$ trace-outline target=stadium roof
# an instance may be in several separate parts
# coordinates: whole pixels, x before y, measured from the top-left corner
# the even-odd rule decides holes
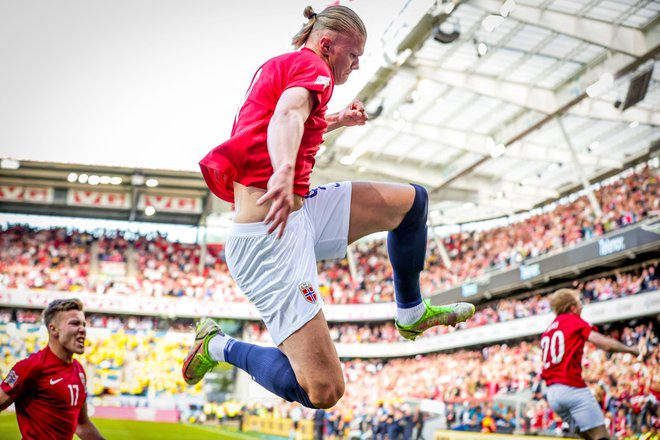
[[[325,154],[333,154],[332,167],[343,160],[354,171],[423,183],[432,190],[435,221],[452,223],[497,216],[531,208],[600,175],[621,169],[627,162],[646,155],[660,136],[660,68],[656,60],[660,55],[660,3],[646,0],[521,0],[504,2],[497,0],[470,0],[457,3],[440,2],[410,27],[401,21],[393,25],[408,31],[397,39],[394,28],[389,54],[391,62],[380,69],[359,95],[370,102],[370,109],[380,115],[363,128],[344,131],[329,140]],[[644,100],[624,110],[627,95],[636,92],[644,78],[634,79],[655,67]]]
[[[660,2],[649,0],[491,0],[380,2],[346,1],[368,20],[370,43],[362,68],[334,101],[339,108],[355,95],[364,100],[372,117],[370,124],[329,133],[316,169],[315,184],[335,180],[375,179],[419,182],[430,188],[432,223],[454,223],[501,216],[531,208],[647,156],[660,137]],[[255,4],[245,2],[230,11],[223,2],[199,2],[198,9],[159,3],[140,8],[121,2],[94,10],[83,1],[76,9],[33,11],[17,2],[10,7],[15,19],[3,27],[22,53],[0,46],[0,54],[13,61],[3,82],[10,100],[0,106],[0,157],[124,166],[115,170],[126,177],[118,188],[134,195],[130,211],[139,216],[139,194],[207,195],[196,171],[156,171],[149,168],[176,168],[192,170],[203,153],[219,141],[218,124],[230,124],[233,111],[207,107],[224,100],[234,110],[239,105],[244,85],[228,75],[231,70],[247,78],[265,55],[285,51],[290,32],[300,24],[297,14],[308,2],[290,1],[276,8],[288,21],[274,21],[271,13],[262,24],[250,15],[250,25],[269,30],[283,45],[262,50],[263,36],[254,39],[246,27],[230,27],[230,36],[211,33],[217,28],[203,16],[226,20],[228,25]],[[113,169],[69,165],[45,166],[58,176],[51,182],[29,174],[45,165],[24,161],[22,181],[72,188],[82,184],[65,182],[69,174],[96,168],[99,175]],[[55,42],[70,48],[57,59],[34,49],[52,49],[47,42],[31,41],[24,30],[47,22]],[[244,45],[227,45],[225,57],[205,65],[196,63],[219,48],[217,41],[246,34]],[[129,176],[151,174],[170,181],[156,189],[133,185]],[[52,75],[46,67],[61,60],[81,70],[63,83],[63,75],[74,71],[55,69],[57,83],[43,79]],[[202,211],[179,221],[195,223],[212,211],[228,209],[225,205],[205,203]],[[154,90],[145,81],[145,72],[152,75],[142,57],[161,70],[163,78],[154,75]],[[0,170],[0,185],[17,182],[19,170]],[[99,67],[110,66],[104,94],[99,94]],[[137,33],[149,12],[157,13],[148,33]],[[68,24],[85,33],[62,37],[56,30]],[[83,18],[100,27],[101,31],[75,24]],[[113,82],[113,76],[128,80],[133,74],[137,78],[134,84]],[[105,42],[103,31],[113,29],[114,40]],[[187,95],[204,95],[205,101],[188,100]],[[26,75],[25,65],[43,69]],[[110,114],[103,110],[107,103],[115,106]],[[36,88],[37,94],[24,95],[28,88]],[[61,116],[57,114],[57,103],[64,103]],[[72,62],[78,49],[84,55]],[[93,160],[90,151],[103,153]],[[151,112],[164,119],[154,122]],[[196,32],[205,39],[190,39]],[[122,39],[115,29],[123,27]],[[204,102],[203,112],[195,105]]]

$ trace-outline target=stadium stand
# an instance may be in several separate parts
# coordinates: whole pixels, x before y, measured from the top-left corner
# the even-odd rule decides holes
[[[525,432],[543,434],[561,433],[562,426],[538,394],[533,394],[518,416],[507,403],[507,396],[523,392],[531,394],[538,389],[538,366],[541,354],[538,339],[523,342],[485,346],[478,350],[462,349],[458,351],[387,360],[361,359],[346,360],[343,364],[347,386],[347,394],[330,414],[335,413],[354,429],[383,429],[375,419],[393,417],[396,425],[406,422],[403,413],[410,410],[412,401],[427,400],[442,402],[447,406],[443,414],[445,427],[459,430],[482,431],[489,413],[498,432],[512,432],[516,427]],[[91,329],[88,348],[82,360],[88,371],[91,392],[96,403],[107,402],[116,405],[143,405],[146,399],[131,399],[149,395],[162,401],[172,396],[200,395],[201,385],[187,390],[178,374],[180,359],[185,348],[164,333],[147,330],[127,332],[123,330]],[[586,355],[585,380],[599,392],[598,398],[609,414],[622,414],[626,420],[610,425],[619,429],[629,428],[636,432],[658,425],[658,399],[660,395],[660,351],[656,319],[606,325],[604,332],[629,344],[640,344],[646,348],[644,363],[638,363],[629,355],[605,355],[588,344]],[[45,340],[38,324],[10,322],[0,324],[0,349],[3,355],[0,369],[3,373],[17,360],[43,346]],[[279,417],[287,416],[295,407],[279,404]],[[12,326],[16,327],[13,338],[8,337]],[[246,415],[254,410],[245,408]],[[412,374],[416,381],[409,381]]]
[[[436,427],[454,430],[510,432],[556,435],[567,429],[538,396],[538,344],[534,339],[516,342],[509,337],[510,342],[471,348],[456,348],[447,353],[430,353],[395,359],[359,358],[345,359],[343,364],[348,392],[340,404],[325,415],[327,431],[357,436],[367,433],[381,434],[411,428],[411,408],[422,402],[441,402],[444,406],[440,417],[431,417]],[[228,411],[225,404],[211,403],[212,413],[190,409],[204,402],[202,387],[184,388],[177,370],[184,348],[181,338],[189,338],[194,318],[171,318],[139,315],[112,315],[90,311],[88,318],[90,327],[89,346],[83,361],[90,377],[90,391],[102,412],[106,409],[158,404],[166,408],[176,407],[180,418],[202,423],[232,423],[239,418],[266,432],[273,424],[263,425],[262,420],[281,420],[278,433],[293,429],[291,419],[312,419],[313,413],[279,402],[273,402],[257,411],[246,402],[237,404],[241,410]],[[608,333],[630,343],[646,340],[649,350],[644,363],[632,368],[632,359],[618,355],[607,357],[590,347],[586,357],[589,361],[587,381],[599,391],[615,436],[627,431],[640,432],[657,429],[658,369],[657,321],[651,317],[626,323],[605,324]],[[656,291],[658,287],[657,260],[652,258],[603,273],[591,274],[575,281],[574,285],[582,290],[586,302],[596,305]],[[38,310],[14,308],[0,310],[0,327],[2,358],[0,373],[4,374],[12,363],[42,346],[45,340],[40,329]],[[457,334],[475,327],[486,328],[541,315],[548,310],[544,297],[552,287],[546,286],[517,296],[483,303],[473,321],[459,327]],[[46,246],[35,245],[31,238],[25,246],[41,250],[46,274],[51,267],[60,272],[63,266],[77,274],[77,266],[67,262],[92,251],[94,241],[78,231],[71,234],[72,251],[61,245],[67,235],[62,229],[45,232],[31,231],[37,240],[46,238]],[[376,345],[399,340],[390,323],[373,322],[361,325],[332,322],[331,330],[340,346],[356,345],[358,352],[365,352],[365,341]],[[163,246],[177,246],[160,237],[148,239],[139,237],[147,243],[158,242],[150,251],[152,260],[167,260],[169,250],[156,251]],[[267,334],[258,326],[245,320],[242,333],[247,339],[267,341]],[[107,244],[104,248],[120,252],[124,263],[132,258],[131,246]],[[512,405],[510,400],[526,394],[524,405]],[[89,269],[92,256],[76,260]],[[428,340],[442,338],[444,332],[428,334]],[[89,285],[86,278],[74,278],[83,281],[74,286]],[[10,236],[19,230],[17,226],[8,229]],[[407,380],[411,373],[418,379],[413,383]],[[105,239],[108,243],[117,237],[114,233]],[[73,288],[74,294],[84,294],[84,290]],[[32,285],[31,293],[40,292]],[[218,258],[220,251],[209,258]]]
[[[2,252],[0,256],[1,284],[8,288],[31,288],[111,294],[184,297],[227,302],[247,302],[229,276],[220,245],[205,246],[203,263],[201,246],[195,244],[175,243],[160,235],[152,236],[124,237],[120,231],[96,231],[92,234],[62,229],[34,230],[22,225],[12,225],[2,232]],[[442,240],[451,261],[449,268],[439,256],[438,243],[429,239],[430,259],[421,281],[427,297],[469,280],[522,263],[526,260],[573,246],[581,242],[639,222],[660,210],[660,185],[649,164],[642,164],[602,183],[596,193],[603,209],[603,215],[598,217],[590,210],[586,196],[547,207],[543,212],[503,226],[481,231],[452,234]],[[392,302],[391,270],[388,263],[384,239],[354,244],[352,251],[356,264],[355,274],[350,272],[348,260],[319,263],[321,292],[329,304]]]

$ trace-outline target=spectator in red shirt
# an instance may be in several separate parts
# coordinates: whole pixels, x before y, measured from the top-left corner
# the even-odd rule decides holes
[[[80,363],[73,358],[73,354],[83,354],[86,336],[86,323],[83,311],[83,303],[78,299],[64,299],[52,301],[44,312],[44,323],[48,329],[49,339],[48,346],[16,364],[0,385],[0,412],[15,402],[17,421],[24,440],[71,440],[75,432],[82,440],[95,440],[104,439],[88,416],[86,402],[86,377],[84,369]]]

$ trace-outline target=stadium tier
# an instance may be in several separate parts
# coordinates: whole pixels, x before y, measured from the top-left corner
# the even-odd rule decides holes
[[[502,281],[491,287],[483,286],[512,268],[520,271],[518,281],[532,281],[562,269],[547,257],[562,252],[568,256],[563,265],[574,267],[578,262],[569,252],[579,244],[596,243],[597,251],[582,256],[582,262],[603,263],[597,259],[652,246],[658,235],[640,238],[638,229],[627,240],[615,231],[627,231],[660,210],[660,186],[653,165],[643,164],[602,183],[596,194],[603,208],[602,216],[597,216],[590,209],[585,195],[568,198],[564,203],[553,204],[524,216],[505,226],[479,231],[451,234],[441,240],[430,239],[428,264],[420,282],[427,297],[446,292],[438,298],[456,300],[489,290],[491,295],[502,289]],[[92,233],[61,229],[35,230],[25,226],[13,225],[1,232],[2,252],[0,256],[0,286],[9,289],[39,289],[110,295],[131,295],[185,298],[226,303],[247,301],[228,274],[221,244],[203,246],[172,242],[161,236],[134,236],[118,231],[96,231]],[[348,260],[319,262],[320,291],[326,302],[332,304],[355,304],[393,301],[392,276],[383,239],[356,243],[348,253],[356,269],[351,273]],[[503,287],[510,289],[512,282],[508,279]],[[609,237],[603,241],[597,239],[605,235]],[[548,261],[550,268],[542,268]],[[536,263],[545,257],[545,263]]]
[[[413,402],[436,401],[448,406],[443,410],[447,427],[465,429],[479,428],[486,413],[493,410],[499,431],[510,431],[515,427],[534,432],[561,431],[561,425],[539,398],[540,384],[538,373],[541,351],[537,337],[528,341],[506,344],[486,345],[480,350],[459,350],[446,354],[432,354],[388,360],[353,359],[342,362],[348,392],[334,411],[329,411],[350,420],[373,417],[379,408],[385,406],[390,416],[411,407]],[[191,337],[191,333],[177,334],[148,331],[110,331],[106,329],[90,328],[88,350],[81,359],[87,370],[92,401],[97,406],[143,406],[151,396],[153,408],[175,408],[187,415],[186,403],[201,401],[202,387],[186,388],[180,376],[180,359],[186,353],[182,339]],[[628,354],[607,356],[589,345],[585,355],[585,380],[598,390],[599,399],[612,417],[623,409],[631,426],[638,431],[642,424],[650,425],[657,414],[660,391],[660,349],[658,345],[657,320],[641,319],[633,325],[617,324],[604,326],[607,333],[629,344],[641,344],[648,349],[645,362],[641,364]],[[39,324],[0,324],[1,371],[5,372],[14,362],[44,345],[47,339]],[[529,400],[521,417],[508,404],[508,400],[523,393]],[[283,403],[274,403],[287,414],[294,410]]]

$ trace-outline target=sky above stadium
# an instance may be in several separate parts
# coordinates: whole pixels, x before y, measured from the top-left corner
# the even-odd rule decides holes
[[[269,0],[224,1],[220,0],[106,0],[22,1],[0,0],[0,156],[18,159],[165,169],[198,170],[198,162],[207,151],[228,138],[233,119],[254,72],[266,59],[290,50],[290,40],[305,21],[301,11],[309,4],[319,13],[329,1]],[[402,0],[354,0],[341,2],[359,13],[368,27],[369,37],[360,71],[354,73],[347,84],[337,88],[329,110],[336,111],[347,105],[383,62],[381,37],[407,2]]]

